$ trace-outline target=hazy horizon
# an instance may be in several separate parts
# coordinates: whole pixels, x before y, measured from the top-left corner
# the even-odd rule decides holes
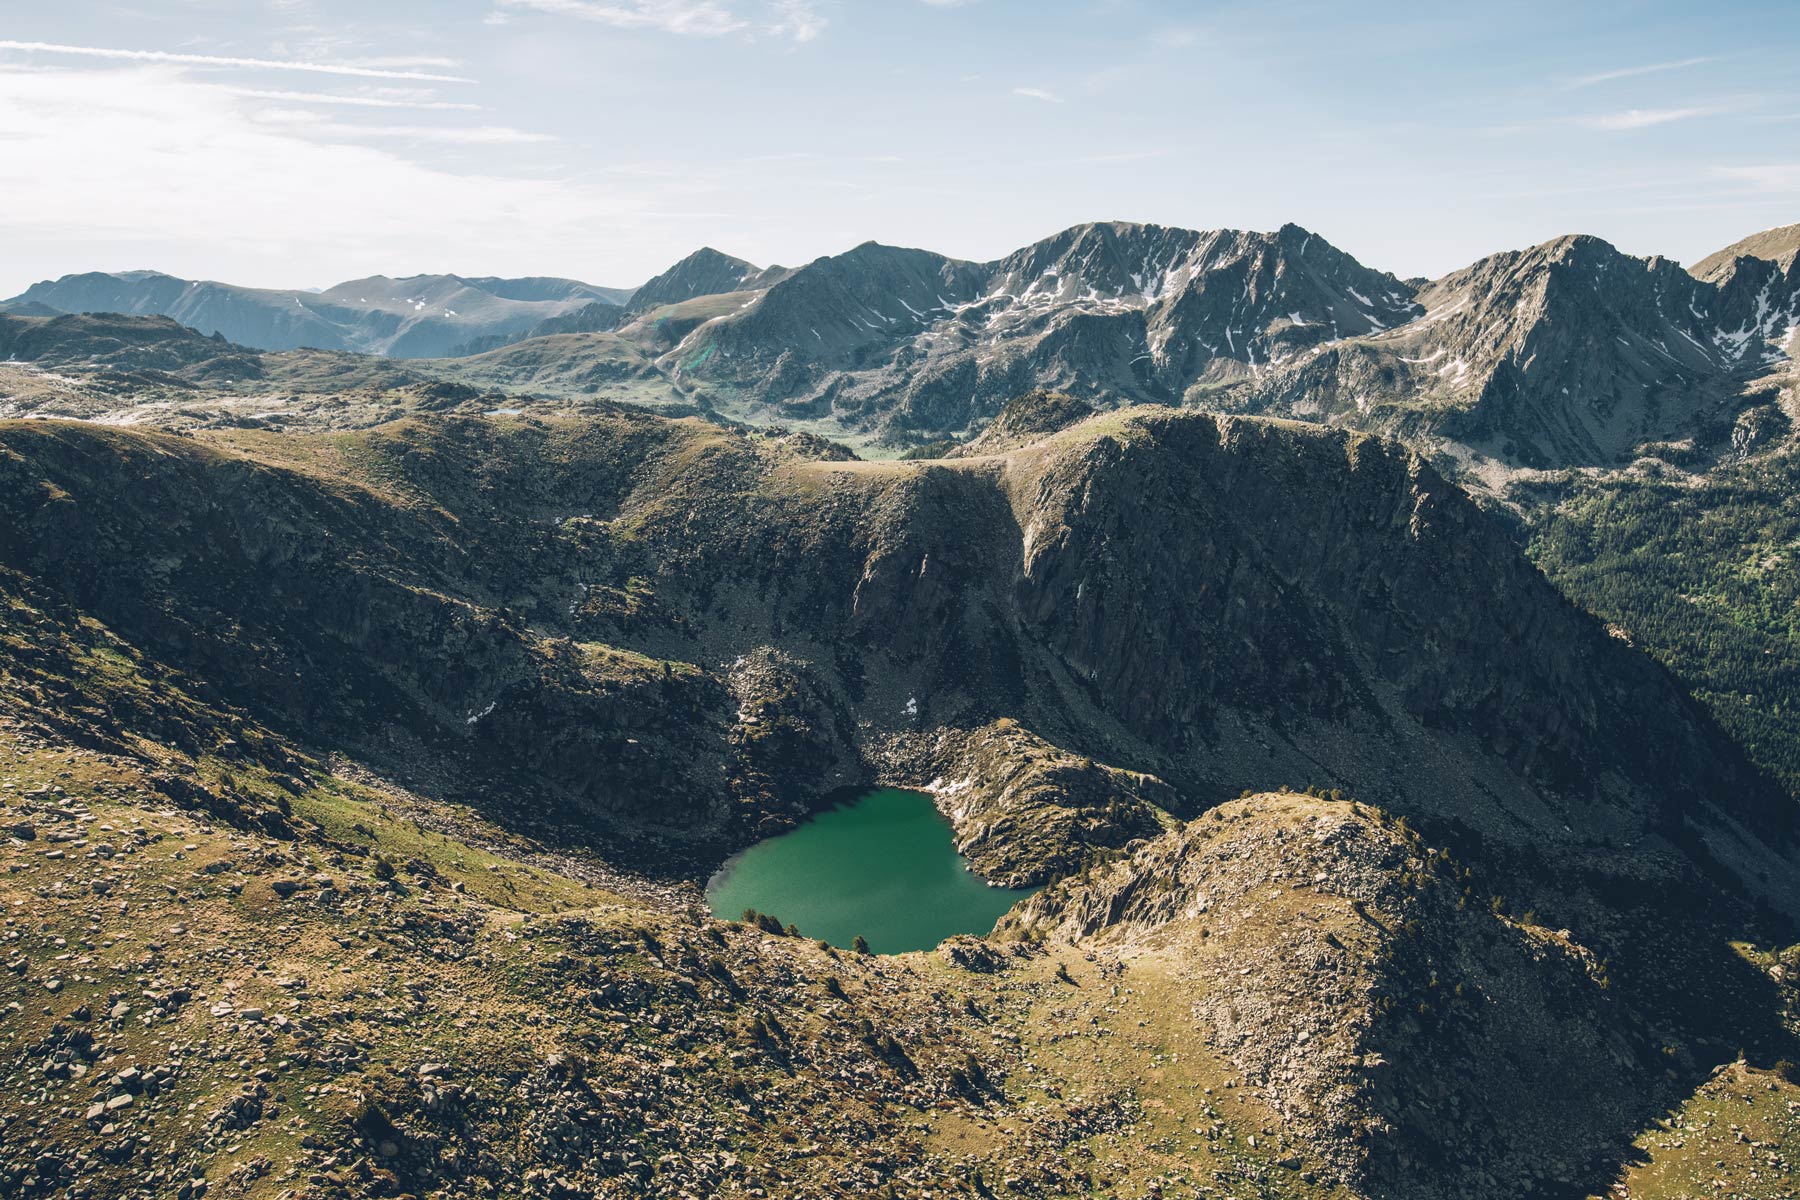
[[[145,269],[257,287],[316,288],[373,274],[552,275],[633,287],[704,244],[763,265],[795,265],[872,240],[986,261],[1084,220],[1121,220],[1198,228],[1307,226],[1370,267],[1435,277],[1489,254],[1570,233],[1593,233],[1629,252],[1693,261],[1747,234],[1800,219],[1800,34],[1777,3],[1547,5],[1469,13],[1403,5],[1351,19],[1330,4],[1195,5],[1129,0],[1032,6],[1010,0],[900,0],[880,7],[839,0],[406,0],[371,18],[347,0],[185,0],[156,7],[81,1],[12,14],[0,51],[1,296],[67,273]],[[1762,31],[1761,44],[1742,51],[1747,23]]]

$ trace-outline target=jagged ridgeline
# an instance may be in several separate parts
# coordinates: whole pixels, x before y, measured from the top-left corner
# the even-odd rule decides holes
[[[422,377],[546,394],[696,405],[748,421],[811,421],[901,448],[968,436],[1016,396],[1035,388],[1064,389],[1099,407],[1157,402],[1315,420],[1405,437],[1439,453],[1458,473],[1492,487],[1494,469],[1620,466],[1659,442],[1724,440],[1744,412],[1768,408],[1770,368],[1787,366],[1800,312],[1794,226],[1756,234],[1687,270],[1664,258],[1635,259],[1594,237],[1574,236],[1490,256],[1434,281],[1404,280],[1364,265],[1307,229],[1204,231],[1112,222],[1077,226],[995,261],[978,263],[873,242],[793,268],[759,267],[705,248],[636,289],[594,288],[568,280],[423,277],[354,281],[315,295],[249,291],[146,273],[76,276],[37,285],[4,307],[22,319],[45,321],[62,311],[158,314],[263,350],[361,350],[402,357]]]
[[[1031,388],[1064,389],[1100,406],[1163,403],[1318,420],[1408,437],[1446,449],[1463,467],[1485,458],[1514,467],[1624,464],[1644,445],[1730,424],[1760,390],[1749,385],[1783,362],[1800,321],[1800,283],[1791,230],[1772,230],[1711,257],[1690,273],[1669,260],[1632,258],[1595,237],[1570,237],[1489,257],[1435,281],[1404,280],[1365,266],[1316,235],[1291,224],[1271,234],[1110,223],[1078,226],[994,262],[976,263],[870,243],[792,270],[754,268],[704,251],[642,290],[609,335],[556,347],[556,368],[529,342],[451,368],[462,378],[579,390],[597,361],[616,361],[627,346],[687,397],[739,417],[824,421],[901,447],[969,433]]]
[[[794,814],[878,752],[908,763],[940,728],[974,729],[1004,717],[1074,752],[1164,779],[1184,816],[1273,777],[1344,787],[1406,813],[1542,853],[1689,830],[1740,848],[1785,836],[1793,812],[1660,669],[1562,600],[1520,556],[1505,530],[1409,453],[1371,438],[1291,424],[1145,409],[1095,418],[1004,453],[929,464],[877,464],[817,455],[812,441],[737,435],[703,422],[622,413],[584,422],[414,421],[345,437],[213,434],[197,439],[45,421],[5,428],[0,550],[19,587],[49,592],[206,697],[298,743],[352,746],[392,770],[447,754],[507,786],[506,806],[542,818],[573,814],[710,843]]]

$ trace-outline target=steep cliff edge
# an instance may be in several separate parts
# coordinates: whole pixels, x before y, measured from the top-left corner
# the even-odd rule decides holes
[[[1657,667],[1557,596],[1491,519],[1409,453],[1371,438],[1297,425],[1145,408],[1092,419],[995,458],[900,464],[859,463],[812,439],[755,437],[624,412],[587,421],[421,420],[334,438],[221,433],[194,439],[41,421],[0,426],[0,559],[228,705],[276,729],[419,771],[450,760],[483,779],[507,779],[507,806],[531,818],[610,822],[713,845],[800,813],[888,735],[973,730],[1007,717],[1057,751],[1165,781],[1158,805],[1186,815],[1274,778],[1349,789],[1413,818],[1545,856],[1598,854],[1624,860],[1696,838],[1745,879],[1783,880],[1793,810]],[[782,670],[733,675],[733,664],[770,652]],[[920,786],[942,773],[924,753],[904,771]]]

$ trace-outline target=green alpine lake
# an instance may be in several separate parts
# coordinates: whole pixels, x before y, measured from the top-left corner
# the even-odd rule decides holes
[[[732,920],[750,908],[797,927],[803,935],[848,948],[859,934],[880,954],[933,948],[945,938],[958,933],[986,933],[1011,906],[1037,889],[994,888],[969,871],[954,847],[951,827],[926,794],[902,789],[878,789],[818,814],[793,830],[750,847],[726,863],[708,883],[707,896],[714,914]]]

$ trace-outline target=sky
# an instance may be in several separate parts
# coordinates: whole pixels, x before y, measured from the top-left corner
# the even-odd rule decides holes
[[[1437,276],[1487,254],[1581,231],[1631,251],[1690,262],[1750,232],[1800,220],[1800,25],[1791,0],[1333,4],[1314,0],[371,0],[0,0],[0,297],[68,272],[146,268],[255,286],[312,288],[375,274],[556,275],[632,287],[704,244],[764,265],[793,265],[873,239],[986,261],[1084,220],[1131,220],[1197,228],[1305,226],[1368,264],[1404,276]]]

